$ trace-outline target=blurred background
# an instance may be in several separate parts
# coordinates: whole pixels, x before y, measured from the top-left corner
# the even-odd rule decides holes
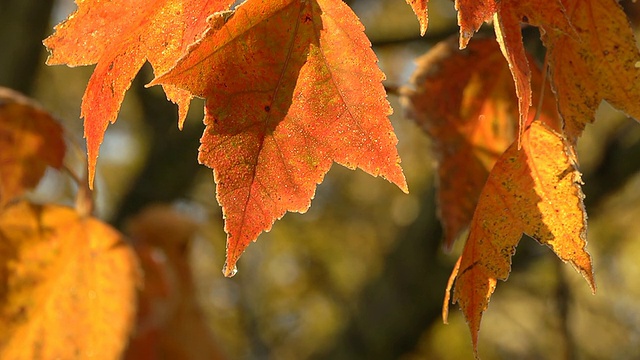
[[[193,323],[209,336],[184,338],[185,346],[200,349],[190,342],[203,341],[215,349],[192,352],[184,358],[212,358],[214,352],[227,359],[472,359],[469,330],[455,305],[445,326],[440,316],[446,281],[463,244],[458,244],[450,255],[441,250],[441,231],[435,206],[434,161],[428,137],[410,120],[404,117],[398,97],[391,90],[389,99],[395,111],[391,119],[399,139],[398,147],[411,193],[407,196],[386,181],[335,165],[318,188],[310,210],[305,214],[288,214],[244,252],[237,275],[229,280],[221,275],[225,246],[221,209],[217,206],[211,170],[197,164],[197,150],[202,129],[202,100],[195,100],[183,132],[177,131],[177,108],[165,100],[160,87],[143,88],[153,77],[150,67],[145,65],[127,94],[117,123],[109,127],[101,149],[96,180],[96,215],[123,231],[152,204],[168,204],[195,228],[174,255],[165,243],[153,243],[168,255],[165,264],[176,276],[178,295],[162,293],[164,306],[177,298],[189,298]],[[513,261],[513,270],[507,284],[501,282],[484,317],[480,334],[480,355],[484,359],[640,359],[640,190],[640,125],[604,104],[581,141],[580,153],[589,222],[588,249],[594,260],[598,293],[593,295],[581,276],[532,239],[523,238]],[[72,0],[0,0],[0,84],[34,97],[63,123],[69,146],[66,163],[80,175],[85,164],[80,102],[93,67],[73,68],[44,66],[47,53],[41,42],[56,25],[76,9]],[[386,86],[392,90],[405,85],[415,67],[413,60],[439,41],[458,33],[452,1],[432,0],[429,4],[429,30],[424,38],[419,37],[418,23],[410,7],[401,0],[355,0],[347,2],[362,19],[387,78]],[[33,196],[37,201],[73,204],[77,185],[66,175],[52,170]],[[637,24],[639,5],[623,1],[633,23]],[[537,33],[526,30],[527,39],[535,48]],[[167,329],[180,339],[180,323]],[[163,215],[146,215],[159,222]],[[132,230],[132,238],[145,238]],[[180,306],[167,306],[169,313]]]

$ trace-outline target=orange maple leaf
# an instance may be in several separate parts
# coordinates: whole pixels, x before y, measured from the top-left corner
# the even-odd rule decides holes
[[[179,0],[124,0],[102,1],[93,0],[83,1],[76,0],[79,8],[66,21],[56,26],[56,33],[43,41],[51,53],[46,64],[66,64],[70,66],[97,64],[84,95],[80,114],[84,119],[84,135],[87,141],[89,183],[92,188],[99,148],[108,124],[115,122],[126,91],[142,65],[148,60],[158,74],[168,70],[207,27],[206,18],[209,14],[226,9],[232,4],[234,0],[209,0],[201,1]],[[188,92],[169,86],[163,86],[168,98],[179,105],[179,128],[184,123],[191,98]]]
[[[495,16],[494,27],[497,39],[503,54],[510,66],[518,97],[519,117],[519,138],[528,124],[529,109],[532,104],[531,71],[524,47],[521,29],[521,19],[528,19],[526,14],[536,11],[546,14],[549,19],[549,23],[553,23],[555,27],[566,33],[571,32],[571,28],[566,20],[563,7],[559,0],[552,0],[539,3],[533,1],[519,2],[509,1],[499,4],[500,8]],[[513,6],[520,7],[514,11]]]
[[[170,72],[158,78],[154,83],[173,84],[206,98],[205,132],[201,140],[199,161],[214,169],[218,200],[223,209],[228,240],[225,275],[235,274],[235,264],[246,247],[287,211],[307,211],[316,188],[334,161],[351,168],[360,168],[373,175],[381,175],[407,192],[407,187],[396,148],[397,139],[387,116],[391,113],[381,81],[385,77],[376,65],[377,60],[355,14],[340,0],[297,1],[289,0],[260,1],[249,0],[236,9],[235,14],[222,21],[213,19],[215,25]]]
[[[489,299],[495,288],[498,279],[507,280],[511,266],[511,258],[523,233],[550,247],[562,260],[571,263],[585,278],[594,292],[595,288],[590,255],[586,251],[586,215],[583,205],[580,174],[576,168],[572,150],[562,137],[542,122],[536,120],[523,132],[520,150],[515,142],[497,161],[484,187],[470,227],[470,234],[458,264],[454,269],[447,293],[455,278],[453,301],[459,303],[471,330],[474,349],[477,355],[478,333],[482,314],[488,305]]]
[[[58,169],[62,167],[66,148],[64,140],[62,127],[52,116],[31,100],[14,91],[0,87],[0,205],[4,205],[27,190],[35,187],[43,176],[47,166],[51,166]]]
[[[417,61],[418,67],[411,80],[414,90],[406,91],[409,114],[431,137],[438,160],[438,205],[440,218],[443,224],[445,248],[450,249],[458,235],[469,225],[481,191],[490,171],[498,158],[515,139],[517,109],[513,106],[517,101],[508,67],[493,38],[477,39],[462,51],[458,50],[456,38],[438,44]],[[434,94],[446,94],[446,96],[434,96]]]
[[[3,295],[0,299],[0,359],[70,359],[85,358],[118,359],[127,343],[135,315],[136,290],[140,280],[137,261],[131,247],[127,245],[120,234],[109,226],[93,218],[82,216],[72,209],[53,205],[35,205],[25,202],[8,205],[0,214],[0,272],[2,276]]]

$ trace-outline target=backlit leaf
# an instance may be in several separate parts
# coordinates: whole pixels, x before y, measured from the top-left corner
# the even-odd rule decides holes
[[[357,167],[375,176],[381,175],[407,192],[407,188],[396,147],[397,140],[387,116],[391,113],[381,82],[385,77],[376,64],[377,60],[355,14],[340,0],[297,1],[293,0],[249,0],[241,5],[219,30],[210,32],[168,73],[157,79],[156,83],[173,84],[206,98],[205,132],[201,140],[199,161],[214,169],[218,200],[223,208],[228,241],[225,274],[233,275],[237,260],[248,245],[287,211],[306,212],[316,188],[334,161],[352,169]]]
[[[0,326],[0,359],[119,359],[131,331],[135,314],[136,288],[139,280],[135,256],[120,234],[107,225],[92,218],[82,218],[72,209],[59,206],[41,206],[22,202],[10,206],[0,213]]]
[[[79,7],[67,20],[56,26],[56,32],[43,42],[51,52],[46,64],[66,64],[70,66],[97,64],[84,95],[81,112],[85,122],[89,168],[89,182],[92,187],[99,148],[109,122],[115,122],[126,91],[142,65],[148,60],[158,74],[168,70],[207,27],[206,18],[209,14],[228,8],[234,0],[204,0],[200,1],[180,0],[75,0]],[[191,96],[188,92],[166,85],[164,89],[169,99],[180,106],[179,124],[181,128],[186,116]]]
[[[469,237],[461,256],[460,263],[452,275],[455,279],[453,301],[459,303],[471,330],[474,349],[477,353],[477,343],[481,317],[495,288],[498,279],[507,280],[511,267],[511,258],[520,239],[525,234],[548,246],[563,260],[572,264],[585,278],[594,292],[595,288],[590,255],[586,251],[586,215],[583,205],[580,174],[576,169],[571,150],[561,136],[539,121],[534,121],[521,137],[521,150],[515,142],[496,163],[483,190],[471,224]]]
[[[481,191],[491,169],[497,159],[515,139],[517,109],[513,106],[517,101],[508,67],[494,39],[488,38],[475,40],[464,50],[458,51],[456,38],[437,44],[426,54],[417,60],[418,66],[410,82],[416,90],[408,92],[409,114],[431,137],[438,160],[438,185],[439,213],[444,229],[445,247],[450,249],[457,236],[469,225]]]
[[[11,90],[0,87],[0,206],[14,198],[21,195],[24,191],[35,187],[43,176],[47,166],[58,168],[62,167],[66,147],[64,142],[62,128],[54,118],[31,100]]]
[[[405,91],[409,105],[409,116],[416,120],[430,136],[434,145],[434,152],[438,156],[439,212],[444,229],[445,247],[450,248],[456,238],[470,223],[481,191],[495,162],[513,141],[517,126],[518,110],[516,106],[518,101],[508,67],[495,40],[491,38],[475,39],[465,50],[458,51],[454,38],[440,43],[418,60],[418,67],[411,80],[414,90]],[[547,85],[546,94],[541,111],[546,114],[556,114],[555,102]],[[542,77],[538,67],[533,67],[532,75],[536,103],[542,91]],[[562,124],[550,122],[553,117],[548,117],[548,123],[559,132]],[[530,109],[528,116],[534,119],[534,110]]]
[[[549,51],[550,72],[552,77],[554,90],[557,94],[559,109],[565,121],[565,132],[570,139],[575,140],[582,132],[586,124],[592,122],[596,111],[602,100],[606,100],[612,105],[638,120],[640,116],[640,56],[632,30],[620,5],[614,0],[592,0],[588,1],[564,0],[562,2],[575,33],[563,33],[549,30],[542,38]]]
[[[640,54],[627,19],[619,4],[614,0],[557,0],[549,1],[535,0],[527,1],[505,0],[500,2],[500,9],[496,18],[496,31],[506,56],[512,67],[515,81],[522,95],[521,101],[526,102],[528,65],[524,57],[524,49],[520,32],[520,22],[527,22],[542,29],[542,39],[547,49],[547,55],[553,87],[558,100],[558,106],[565,123],[564,132],[574,144],[587,123],[592,122],[597,108],[603,99],[637,119],[640,115]]]

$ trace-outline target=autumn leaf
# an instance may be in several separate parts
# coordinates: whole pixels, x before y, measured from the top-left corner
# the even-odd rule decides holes
[[[524,57],[524,48],[520,31],[520,22],[525,21],[542,29],[542,39],[547,49],[547,60],[549,65],[552,83],[558,102],[558,106],[565,123],[564,132],[574,144],[587,123],[592,122],[597,108],[603,99],[635,118],[640,118],[640,54],[627,19],[619,4],[614,0],[596,0],[582,1],[568,0],[540,1],[536,0],[526,1],[505,0],[500,2],[500,8],[494,24],[506,57],[513,69],[514,78],[522,96],[521,101],[526,103],[528,65]]]
[[[452,38],[436,45],[426,54],[417,60],[417,68],[410,82],[415,90],[407,90],[405,102],[408,106],[408,115],[421,125],[433,141],[434,151],[438,158],[438,202],[439,213],[444,229],[445,247],[450,249],[457,236],[469,225],[481,190],[496,160],[514,140],[517,111],[514,107],[516,99],[509,70],[494,39],[487,38],[474,41],[463,51],[458,51],[456,38]]]
[[[509,69],[494,38],[482,38],[470,43],[466,49],[458,51],[455,37],[434,46],[429,52],[417,60],[418,66],[411,80],[413,89],[403,89],[403,100],[408,109],[408,116],[415,120],[430,136],[434,145],[434,152],[438,157],[438,180],[439,213],[444,229],[445,248],[450,249],[454,241],[470,223],[481,191],[495,162],[514,140],[517,127],[518,111],[516,105],[518,101]],[[556,113],[554,100],[547,85],[542,111],[548,114]],[[535,101],[542,92],[542,78],[539,68],[533,67],[532,72],[533,85],[536,90]],[[555,123],[553,128],[560,132],[561,124]],[[531,109],[528,115],[533,120],[535,110]],[[446,94],[446,96],[434,96],[438,94]]]
[[[201,140],[199,161],[214,169],[218,200],[223,209],[228,240],[225,275],[235,274],[235,263],[248,245],[263,231],[268,231],[274,222],[288,211],[306,212],[316,188],[334,161],[352,169],[357,167],[374,176],[383,176],[406,192],[407,188],[396,148],[397,139],[387,116],[391,113],[381,81],[385,78],[376,65],[377,60],[355,14],[340,0],[299,1],[289,0],[248,0],[217,30],[209,31],[171,71],[157,79],[155,83],[176,85],[206,99],[205,132]]]
[[[52,116],[33,101],[18,93],[9,89],[0,87],[0,205],[4,206],[8,202],[24,193],[24,191],[35,187],[39,183],[48,165],[58,169],[62,167],[66,147],[63,137],[63,131],[60,125]]]
[[[135,255],[117,231],[95,219],[81,217],[72,209],[60,206],[48,205],[43,206],[20,202],[7,207],[0,215],[0,281],[0,359],[84,359],[94,357],[104,359],[118,359],[127,342],[135,314],[136,288],[139,280]]]
[[[135,360],[169,359],[212,360],[223,358],[212,337],[204,314],[197,301],[196,290],[189,262],[191,241],[197,230],[197,224],[191,219],[168,206],[156,205],[147,208],[129,221],[128,233],[134,244],[145,275],[145,281],[139,299],[137,326],[128,348],[123,358]]]
[[[453,301],[459,303],[471,330],[474,350],[477,354],[477,343],[481,317],[495,288],[498,279],[506,280],[510,272],[511,258],[520,239],[525,234],[550,247],[563,261],[571,263],[585,278],[594,292],[595,288],[590,255],[586,251],[586,215],[583,204],[580,174],[576,169],[572,151],[561,136],[540,121],[535,121],[523,133],[520,151],[516,142],[498,159],[482,191],[470,228],[470,234],[456,269],[452,275],[455,279]]]
[[[414,12],[418,18],[420,25],[420,32],[423,37],[426,32],[428,25],[428,10],[427,6],[428,0],[406,0],[407,3],[410,4]]]
[[[578,36],[549,30],[542,38],[548,49],[552,83],[557,95],[559,109],[566,123],[565,132],[568,137],[573,140],[580,136],[586,124],[592,122],[596,111],[602,100],[606,100],[612,105],[636,119],[640,119],[640,56],[632,30],[620,5],[614,0],[592,0],[588,1],[562,0],[567,15]]]
[[[234,0],[212,0],[200,1],[178,0],[113,0],[109,1],[91,0],[75,0],[79,7],[67,20],[56,26],[56,32],[43,42],[51,52],[46,64],[66,64],[70,66],[97,64],[84,95],[81,110],[85,128],[84,135],[87,141],[90,187],[93,183],[98,153],[108,124],[115,122],[125,93],[130,86],[133,79],[145,61],[149,61],[156,73],[162,73],[170,69],[185,51],[188,45],[195,41],[207,27],[206,18],[209,14],[226,9],[232,4]],[[186,116],[191,98],[189,93],[171,86],[163,86],[168,98],[179,105],[179,127],[181,128]]]

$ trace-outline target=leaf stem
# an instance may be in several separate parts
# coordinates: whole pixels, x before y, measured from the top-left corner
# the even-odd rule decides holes
[[[545,53],[542,72],[542,81],[541,85],[540,94],[534,118],[534,121],[539,120],[540,114],[541,114],[543,105],[547,79],[548,75],[548,54],[546,51]]]
[[[88,171],[86,167],[84,168],[85,172],[85,176],[81,177],[72,169],[65,164],[63,164],[62,170],[67,173],[76,184],[78,188],[75,201],[75,210],[79,213],[81,217],[86,217],[92,215],[94,208],[94,203],[92,191],[89,187],[88,183],[87,178]]]

